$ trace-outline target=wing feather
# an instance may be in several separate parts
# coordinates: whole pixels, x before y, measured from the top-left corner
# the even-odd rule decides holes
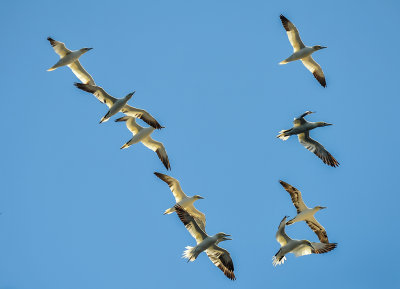
[[[293,47],[294,51],[295,52],[305,47],[299,35],[299,33],[297,29],[294,24],[281,14],[280,17],[282,24],[286,31],[290,42]]]
[[[77,60],[71,64],[68,65],[68,66],[80,81],[85,84],[95,85],[94,79],[92,77],[82,66],[79,61],[80,60]]]
[[[319,241],[323,243],[329,243],[328,237],[325,229],[315,218],[314,216],[308,220],[306,220],[307,225],[311,228],[318,237]]]
[[[301,144],[308,150],[312,152],[317,156],[326,164],[333,167],[338,167],[339,163],[323,146],[318,142],[309,137],[309,133],[308,131],[297,135],[298,139]]]
[[[177,203],[181,201],[182,199],[187,197],[185,193],[183,191],[178,180],[162,173],[154,172],[155,175],[166,183],[167,183],[171,190],[175,198],[176,202]]]
[[[149,136],[142,140],[142,143],[148,148],[157,153],[157,154],[159,158],[162,162],[167,170],[168,170],[172,169],[170,167],[169,159],[165,148],[163,144],[160,142],[154,140]]]
[[[314,76],[320,84],[324,87],[326,87],[326,82],[324,74],[322,69],[318,63],[310,56],[300,59],[305,66]]]
[[[234,265],[231,257],[229,252],[226,250],[216,245],[213,245],[213,246],[207,249],[206,252],[209,258],[214,264],[216,266],[223,272],[225,276],[231,280],[235,280],[236,278],[234,272]]]
[[[64,43],[60,42],[55,40],[50,37],[47,38],[47,39],[50,43],[56,53],[62,58],[68,54],[72,51],[66,48]]]
[[[311,246],[312,245],[314,249],[312,253],[319,254],[326,253],[330,251],[331,251],[337,247],[337,243],[321,243],[311,242]]]
[[[208,237],[208,236],[200,227],[195,220],[196,219],[192,216],[185,210],[179,205],[178,204],[174,206],[178,216],[189,232],[192,236],[196,240],[197,244],[201,243],[204,239]]]
[[[117,100],[117,99],[108,94],[103,88],[95,85],[79,83],[75,83],[75,86],[80,89],[87,92],[91,93],[101,102],[105,104],[106,104],[110,109],[113,105]]]
[[[302,211],[308,208],[305,204],[303,200],[302,201],[302,196],[300,191],[294,187],[285,182],[280,180],[279,182],[290,195],[293,203],[297,210],[298,215],[301,211]]]
[[[282,247],[286,245],[291,239],[292,238],[288,237],[285,231],[286,222],[287,216],[285,216],[280,223],[278,230],[276,234],[276,239],[281,246]]]
[[[151,126],[157,129],[159,129],[163,128],[151,114],[144,110],[133,107],[129,105],[125,105],[122,109],[121,111],[126,115],[141,119],[142,120]]]

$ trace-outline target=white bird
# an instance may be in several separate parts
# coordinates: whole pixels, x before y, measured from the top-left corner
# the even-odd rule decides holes
[[[160,142],[153,140],[150,136],[155,129],[154,127],[148,127],[144,128],[137,124],[134,117],[129,116],[125,116],[115,120],[115,122],[125,122],[128,129],[132,132],[133,136],[129,141],[124,144],[121,148],[122,149],[128,148],[130,146],[139,142],[140,142],[152,151],[156,152],[159,158],[162,162],[167,170],[171,169],[167,153],[163,144]]]
[[[196,220],[202,230],[205,230],[206,221],[205,216],[202,212],[198,211],[194,206],[194,201],[201,199],[205,199],[197,194],[192,197],[188,197],[183,191],[180,185],[179,181],[167,175],[158,172],[154,172],[155,175],[163,181],[168,184],[175,198],[176,203],[182,207],[192,215]],[[165,211],[164,214],[170,214],[176,211],[175,206],[173,206]]]
[[[277,252],[273,258],[273,262],[272,262],[274,266],[278,265],[283,264],[286,259],[285,255],[289,253],[293,253],[297,257],[312,254],[320,254],[328,252],[336,248],[337,244],[335,243],[319,243],[311,242],[307,240],[296,240],[289,238],[285,232],[285,228],[287,216],[285,216],[282,220],[278,228],[276,235],[276,239],[281,246],[280,250]]]
[[[98,86],[88,84],[76,83],[75,82],[75,86],[84,91],[91,93],[101,102],[106,104],[110,108],[106,115],[102,119],[99,123],[106,121],[113,115],[120,111],[129,116],[142,119],[145,122],[151,126],[157,129],[164,128],[146,111],[141,109],[135,108],[131,106],[126,104],[126,103],[132,96],[134,92],[128,94],[125,98],[119,99],[115,98],[107,93],[103,88]]]
[[[290,225],[296,222],[305,221],[307,224],[314,232],[322,243],[329,243],[328,237],[326,231],[322,225],[315,219],[314,214],[318,211],[326,208],[327,207],[317,206],[313,208],[308,208],[302,199],[302,196],[300,191],[294,187],[285,182],[280,180],[279,182],[290,195],[293,203],[297,210],[297,214],[296,217],[288,221],[285,225]]]
[[[293,128],[286,130],[281,130],[277,136],[279,138],[285,141],[292,135],[298,135],[298,139],[301,144],[307,149],[312,152],[321,159],[324,163],[333,167],[339,166],[339,162],[318,142],[313,139],[309,137],[309,131],[315,128],[320,127],[329,126],[333,124],[322,122],[309,122],[303,117],[314,112],[307,111],[297,118],[294,119],[293,124],[294,124]]]
[[[92,77],[82,66],[79,61],[80,56],[93,48],[84,48],[74,51],[72,51],[66,48],[64,43],[60,42],[48,37],[47,39],[50,43],[56,53],[60,56],[60,60],[47,71],[55,70],[56,68],[64,66],[68,66],[77,77],[81,81],[86,84],[96,85]]]
[[[297,29],[292,22],[282,15],[280,15],[280,18],[284,27],[287,32],[288,37],[290,42],[293,47],[294,52],[291,56],[279,63],[279,64],[283,64],[300,59],[305,66],[314,76],[323,87],[326,87],[326,83],[324,74],[319,64],[312,58],[311,54],[326,47],[318,45],[310,47],[304,45],[300,37]]]
[[[187,246],[182,257],[187,259],[192,262],[196,259],[201,252],[205,251],[209,258],[224,274],[228,278],[232,280],[236,279],[234,272],[234,267],[232,259],[229,252],[221,247],[217,246],[220,242],[233,239],[227,237],[231,236],[222,232],[210,236],[202,229],[194,218],[178,204],[174,207],[178,216],[189,232],[196,241],[197,245],[195,247]]]

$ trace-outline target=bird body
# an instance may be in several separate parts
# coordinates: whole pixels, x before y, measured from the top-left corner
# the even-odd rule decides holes
[[[288,221],[287,224],[288,225],[292,224],[296,222],[303,221],[307,220],[314,216],[315,213],[321,209],[317,207],[314,208],[307,208],[302,211],[296,215],[296,217]]]
[[[328,252],[336,248],[337,244],[335,243],[321,243],[311,242],[307,240],[298,240],[292,239],[286,234],[285,229],[287,216],[285,216],[280,223],[278,230],[276,234],[276,239],[281,246],[278,252],[274,255],[273,260],[273,266],[283,264],[286,259],[285,255],[289,253],[293,253],[297,257],[312,254],[320,254]]]
[[[64,43],[60,42],[48,37],[47,39],[50,43],[56,53],[60,56],[60,60],[47,71],[55,70],[56,68],[64,66],[68,66],[72,71],[78,78],[82,83],[87,84],[96,85],[92,77],[82,66],[79,61],[80,56],[93,48],[83,48],[79,50],[73,51],[66,48]]]
[[[117,99],[114,103],[109,109],[105,116],[101,119],[100,123],[108,121],[111,117],[121,111],[122,109],[132,97],[135,92],[135,91],[131,93],[130,93],[123,98],[119,99]]]
[[[175,204],[178,205],[185,209],[186,210],[191,208],[196,200],[198,200],[198,197],[194,196],[190,197],[186,196],[184,196],[180,201]],[[164,214],[170,214],[176,211],[175,206],[173,206],[165,211]]]
[[[305,47],[295,52],[291,55],[291,56],[284,60],[279,63],[281,65],[294,61],[302,59],[309,56],[316,51],[313,47]]]

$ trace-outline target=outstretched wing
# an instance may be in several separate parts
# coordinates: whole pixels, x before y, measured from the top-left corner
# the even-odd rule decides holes
[[[66,55],[72,52],[70,50],[66,48],[64,43],[60,42],[55,40],[50,37],[47,38],[47,39],[50,43],[56,53],[62,58]]]
[[[309,133],[308,131],[297,135],[298,139],[301,144],[307,149],[312,152],[316,155],[326,164],[333,167],[338,167],[339,163],[323,146],[318,142],[309,137]]]
[[[171,170],[170,165],[167,153],[165,148],[163,144],[160,142],[154,140],[149,136],[142,140],[142,143],[148,148],[157,153],[157,154],[159,158],[162,162],[167,170]]]
[[[318,63],[310,56],[300,59],[305,66],[314,76],[320,84],[324,87],[326,87],[326,82],[324,74],[322,69]]]
[[[163,128],[151,114],[146,111],[141,109],[136,108],[129,105],[125,105],[122,109],[121,111],[126,115],[141,119],[142,120],[151,126],[157,129],[159,129]]]
[[[299,190],[285,182],[280,180],[279,182],[290,195],[293,203],[297,210],[298,215],[301,211],[307,209],[307,207],[304,202],[303,202],[301,193]]]
[[[209,248],[205,251],[210,259],[214,264],[216,266],[223,272],[226,277],[232,280],[235,280],[236,278],[234,274],[234,267],[232,259],[228,251],[216,245],[214,245]]]
[[[75,83],[74,85],[78,88],[82,90],[93,94],[100,102],[105,103],[110,109],[113,105],[117,100],[117,99],[108,94],[103,88],[95,85],[79,83]]]
[[[295,52],[305,47],[299,35],[299,33],[297,29],[294,24],[281,14],[280,17],[281,20],[284,28],[285,28],[286,31],[290,42],[293,47],[294,51]]]
[[[206,221],[205,214],[196,209],[193,204],[187,208],[188,211],[195,219],[200,228],[205,232]]]
[[[312,245],[314,249],[312,252],[312,253],[319,254],[326,253],[336,248],[337,247],[337,243],[321,243],[311,242]]]
[[[318,237],[319,241],[323,243],[329,243],[328,237],[326,231],[322,225],[316,220],[314,216],[310,218],[308,219],[310,220],[306,220],[307,225],[311,228]]]
[[[206,233],[201,229],[195,220],[193,216],[192,216],[185,210],[179,205],[175,205],[174,207],[178,216],[189,232],[196,241],[198,245],[200,243],[207,237],[208,237]]]
[[[164,174],[156,172],[154,172],[155,175],[166,183],[167,183],[171,190],[175,198],[176,202],[177,203],[181,201],[182,199],[187,197],[186,195],[181,188],[179,181],[177,180],[176,179]]]
[[[77,60],[71,64],[68,65],[68,66],[80,81],[85,84],[95,85],[94,79],[92,77],[82,66],[79,61],[80,60]]]
[[[280,223],[278,230],[276,234],[276,240],[280,243],[281,247],[285,246],[291,239],[292,238],[288,237],[285,231],[286,222],[287,216],[285,216]]]

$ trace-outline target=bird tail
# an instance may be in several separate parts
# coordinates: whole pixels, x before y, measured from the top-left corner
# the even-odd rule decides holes
[[[106,115],[101,119],[100,123],[101,123],[105,122],[109,120],[109,116],[110,112],[109,110]]]
[[[291,130],[281,130],[277,136],[277,138],[281,138],[280,139],[285,141],[286,140],[291,136],[286,134],[287,133]]]
[[[273,260],[272,265],[276,267],[278,265],[279,265],[283,264],[286,259],[286,258],[283,254],[283,256],[279,253],[281,253],[281,250],[279,250],[272,259]]]
[[[58,67],[54,67],[54,66],[50,68],[46,71],[52,71],[56,69]]]
[[[288,63],[290,61],[287,61],[287,59],[284,60],[279,63],[279,65],[283,65]]]
[[[171,207],[173,208],[170,208],[166,210],[165,209],[164,216],[166,214],[170,214],[176,211],[175,207]]]
[[[192,262],[197,258],[199,253],[196,253],[195,248],[196,247],[186,246],[186,250],[183,252],[182,257],[183,258],[188,259],[188,262]]]

